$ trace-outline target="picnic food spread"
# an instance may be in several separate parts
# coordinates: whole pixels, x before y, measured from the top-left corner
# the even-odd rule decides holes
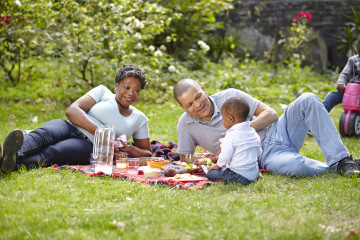
[[[211,181],[206,178],[204,173],[201,168],[206,165],[197,165],[190,163],[185,165],[184,162],[180,162],[165,160],[164,158],[146,157],[142,157],[143,162],[146,162],[147,166],[139,166],[137,170],[125,168],[117,168],[115,164],[112,167],[112,174],[105,173],[114,178],[118,178],[127,179],[139,183],[143,183],[147,185],[164,185],[186,189],[198,189],[210,184],[217,184],[218,182]],[[104,172],[95,172],[93,167],[89,165],[75,165],[64,167],[70,169],[73,171],[79,171],[94,177],[104,175]],[[152,163],[163,165],[161,168],[155,168],[151,167]],[[193,162],[196,163],[206,163],[208,159],[204,159],[199,162]],[[131,160],[133,158],[127,158],[127,160]],[[53,168],[59,168],[58,166]]]

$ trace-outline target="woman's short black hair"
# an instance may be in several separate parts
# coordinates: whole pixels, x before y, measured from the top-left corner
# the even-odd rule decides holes
[[[127,64],[117,70],[115,79],[115,83],[118,83],[126,77],[131,76],[139,79],[141,83],[141,89],[144,89],[147,83],[146,73],[137,66],[135,65]]]

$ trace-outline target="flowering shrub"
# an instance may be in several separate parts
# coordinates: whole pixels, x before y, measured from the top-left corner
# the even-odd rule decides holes
[[[197,1],[187,0],[171,0],[167,1],[159,0],[148,1],[138,0],[94,0],[72,1],[40,0],[15,0],[13,1],[0,1],[0,65],[0,81],[11,81],[15,86],[22,79],[32,74],[23,74],[24,70],[37,71],[37,68],[32,66],[26,67],[25,63],[30,61],[36,56],[39,60],[56,59],[60,69],[66,66],[67,76],[65,80],[68,88],[77,89],[83,89],[83,84],[90,86],[102,84],[112,88],[115,70],[124,64],[129,63],[137,64],[147,72],[149,80],[148,94],[163,96],[163,92],[168,90],[186,69],[201,69],[209,62],[208,57],[210,50],[209,41],[206,35],[217,28],[222,27],[222,22],[217,22],[214,15],[231,8],[231,0],[201,0]]]
[[[12,85],[16,85],[21,80],[23,68],[25,70],[32,69],[32,66],[26,66],[28,59],[32,56],[40,54],[43,44],[44,31],[38,31],[38,27],[43,24],[44,15],[46,16],[49,8],[40,0],[30,4],[28,4],[24,0],[22,4],[19,0],[13,1],[1,1],[0,6],[1,11],[0,18],[0,70],[4,73],[1,80],[8,80]],[[31,75],[28,71],[27,75]]]
[[[313,34],[313,30],[307,26],[307,23],[311,21],[312,15],[308,12],[299,12],[297,17],[293,19],[293,21],[290,27],[287,31],[280,31],[280,40],[278,41],[278,45],[283,46],[284,51],[280,52],[279,56],[281,60],[287,64],[294,64],[300,66],[303,60],[304,62],[305,57],[302,52],[304,45],[307,41],[311,40]]]

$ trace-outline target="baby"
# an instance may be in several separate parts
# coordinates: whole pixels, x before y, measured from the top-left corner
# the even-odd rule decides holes
[[[259,169],[257,160],[261,153],[260,143],[260,139],[254,128],[250,127],[250,121],[246,121],[250,108],[245,99],[238,97],[232,97],[225,101],[221,108],[221,112],[224,126],[227,130],[226,135],[221,145],[221,151],[217,163],[209,167],[207,176],[210,180],[219,181],[223,181],[227,183],[233,182],[243,184],[248,184],[258,179]]]

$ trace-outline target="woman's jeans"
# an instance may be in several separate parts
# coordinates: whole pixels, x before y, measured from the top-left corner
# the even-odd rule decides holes
[[[44,124],[44,125],[24,136],[23,144],[18,153],[17,160],[17,166],[25,165],[28,168],[42,166],[40,167],[49,166],[54,164],[63,165],[67,164],[72,165],[89,165],[89,158],[92,151],[92,143],[84,137],[81,131],[68,122],[62,119],[55,119],[57,120],[52,120]]]
[[[208,172],[207,177],[209,180],[216,181],[222,181],[226,183],[239,183],[245,185],[249,184],[253,181],[251,181],[244,177],[234,172],[228,168],[224,167],[223,168],[215,170],[210,170],[212,171]]]
[[[310,93],[305,93],[288,106],[283,115],[269,129],[263,142],[263,152],[260,161],[260,167],[282,175],[296,176],[301,177],[318,175],[327,172],[336,172],[337,163],[344,158],[349,156],[349,152],[343,144],[335,126],[329,114],[318,97]],[[303,145],[304,141],[309,130],[311,131],[324,156],[326,163],[315,160],[298,154]]]
[[[332,108],[338,104],[342,103],[344,93],[337,90],[338,91],[332,91],[328,93],[327,94],[325,97],[323,102],[322,102],[328,112],[330,112]]]

